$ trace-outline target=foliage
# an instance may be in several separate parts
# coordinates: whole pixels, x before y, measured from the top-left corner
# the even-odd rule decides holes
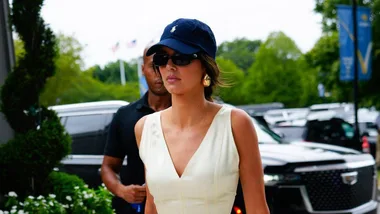
[[[260,47],[256,55],[256,61],[248,71],[248,75],[245,83],[244,90],[246,94],[247,103],[256,103],[281,102],[290,107],[300,106],[306,104],[300,102],[300,98],[305,91],[302,87],[307,87],[316,88],[316,85],[302,84],[303,76],[311,76],[314,74],[309,72],[305,66],[301,66],[300,60],[302,59],[302,54],[296,45],[294,41],[281,32],[273,32],[268,38]]]
[[[339,4],[347,5],[351,5],[352,1],[353,0],[315,0],[316,4],[314,11],[321,14],[322,16],[322,28],[323,32],[326,32],[337,31],[337,24],[336,13],[337,15],[336,6]],[[369,6],[373,5],[373,0],[356,0],[359,7],[360,6]]]
[[[103,69],[99,66],[94,66],[93,76],[94,78],[99,80],[104,83],[111,84],[121,84],[120,73],[120,61],[115,61],[117,62],[111,62],[106,65],[105,65]],[[122,63],[124,63],[126,82],[137,82],[138,80],[137,67],[137,63],[131,62],[133,63],[128,63],[124,61],[122,61]]]
[[[31,1],[13,0],[10,19],[12,24],[22,43],[24,52],[19,53],[19,57],[14,69],[7,78],[1,90],[1,110],[4,114],[8,122],[15,132],[15,137],[0,148],[0,163],[1,167],[0,176],[1,187],[0,192],[5,192],[10,189],[17,190],[21,197],[30,194],[39,194],[42,190],[42,185],[52,170],[70,151],[70,137],[64,130],[55,112],[49,110],[40,103],[39,97],[44,88],[47,79],[55,74],[55,64],[54,59],[57,53],[56,44],[56,38],[51,30],[45,25],[44,21],[40,16],[40,10],[43,4],[42,0]]]
[[[347,102],[353,100],[352,86],[352,82],[341,82],[339,78],[339,46],[337,20],[337,15],[336,6],[339,4],[351,5],[352,0],[315,0],[316,5],[314,11],[322,15],[322,21],[324,34],[311,51],[305,55],[310,66],[315,66],[318,71],[319,80],[325,84],[326,84],[326,89],[330,91],[332,95],[331,100],[339,102]],[[359,93],[359,103],[363,106],[376,106],[380,109],[379,93],[380,95],[380,87],[378,87],[378,83],[380,80],[380,73],[378,72],[380,69],[380,37],[378,37],[380,30],[380,0],[359,0],[357,2],[359,6],[371,7],[372,11],[372,18],[373,47],[372,76],[369,81],[360,82]]]
[[[219,97],[225,102],[232,104],[238,105],[240,104],[244,104],[244,94],[242,93],[244,80],[245,75],[243,71],[236,66],[232,61],[233,60],[229,60],[219,57],[218,56],[216,60],[221,71],[221,78],[223,82],[226,86],[224,87],[219,88],[217,94],[218,92]]]
[[[56,103],[57,99],[64,94],[66,90],[70,89],[72,86],[72,82],[79,78],[80,73],[83,66],[83,62],[80,55],[83,48],[77,40],[73,37],[65,36],[61,34],[57,36],[58,52],[56,59],[55,58],[56,71],[55,75],[49,78],[47,81],[46,87],[40,97],[41,103],[48,106]]]
[[[261,44],[261,40],[256,40],[252,41],[245,38],[239,38],[229,42],[224,42],[220,44],[217,51],[217,55],[218,57],[230,60],[239,68],[246,72],[250,66],[254,63],[255,59],[255,54]]]
[[[85,185],[81,186],[75,186],[71,192],[73,194],[68,194],[63,198],[59,198],[54,194],[50,194],[46,196],[41,195],[37,197],[29,196],[23,200],[19,198],[15,192],[10,192],[6,195],[7,199],[5,211],[13,213],[28,213],[51,214],[90,214],[95,213],[110,214],[115,212],[112,210],[111,201],[112,196],[105,186],[101,186],[96,190],[90,189]]]
[[[59,201],[64,201],[68,195],[73,196],[75,192],[75,187],[78,186],[85,186],[85,184],[83,180],[78,177],[78,176],[61,172],[57,172],[53,171],[54,172],[51,172],[47,180],[44,184],[42,195],[49,195],[49,193],[56,195],[56,199]]]
[[[11,190],[16,191],[22,196],[29,194],[33,194],[34,191],[39,193],[42,191],[42,187],[47,177],[53,169],[63,157],[70,153],[70,137],[65,133],[63,128],[59,121],[55,122],[43,121],[39,130],[34,129],[22,134],[16,134],[15,138],[11,140],[0,148],[0,163],[5,167],[2,167],[0,175],[1,191],[3,193]],[[55,112],[44,110],[44,112],[51,114],[43,116],[47,118],[56,118]]]
[[[139,99],[138,83],[134,82],[129,82],[124,86],[120,85],[120,83],[105,83],[93,78],[97,66],[95,66],[83,72],[83,60],[81,57],[81,53],[84,48],[75,37],[58,34],[57,39],[57,54],[55,61],[56,70],[55,75],[50,77],[47,79],[45,88],[40,96],[40,103],[46,106],[50,106],[58,104],[63,104],[117,99],[121,100],[132,101]],[[18,63],[25,52],[22,40],[16,39],[14,43],[16,56],[16,63]],[[133,71],[137,77],[137,71]]]
[[[340,102],[345,102],[352,101],[352,82],[344,82],[340,81],[339,76],[340,71],[339,56],[339,36],[337,32],[331,32],[333,33],[326,34],[320,38],[312,49],[305,56],[308,64],[316,69],[318,73],[318,81],[324,85],[326,90],[332,94],[332,100]]]
[[[124,100],[130,102],[138,99],[140,95],[139,92],[138,83],[128,83],[124,86],[113,84],[105,84],[89,76],[82,72],[76,79],[71,82],[71,87],[67,90],[59,97],[59,104],[74,103],[89,102],[93,101],[114,100]]]

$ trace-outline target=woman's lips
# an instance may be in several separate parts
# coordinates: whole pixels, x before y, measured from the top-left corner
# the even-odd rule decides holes
[[[180,78],[179,78],[174,75],[169,75],[166,79],[168,83],[174,83],[180,80]]]

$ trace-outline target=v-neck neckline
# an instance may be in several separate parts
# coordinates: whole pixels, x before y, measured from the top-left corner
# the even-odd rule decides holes
[[[166,149],[166,153],[169,160],[171,164],[171,167],[174,172],[175,176],[176,174],[177,179],[182,179],[186,174],[184,173],[186,173],[189,166],[193,161],[193,159],[195,159],[197,155],[203,146],[204,143],[210,134],[210,132],[217,118],[221,112],[224,107],[223,105],[217,112],[214,116],[211,123],[202,139],[200,144],[199,144],[197,149],[195,151],[191,156],[186,165],[181,175],[179,175],[177,171],[168,146],[163,130],[161,120],[161,112],[158,113],[158,117],[159,131],[163,141],[164,145]]]

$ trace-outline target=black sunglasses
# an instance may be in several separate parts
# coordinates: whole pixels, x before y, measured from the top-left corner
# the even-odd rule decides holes
[[[184,66],[189,65],[192,61],[193,60],[198,58],[198,55],[196,54],[184,54],[176,53],[172,55],[171,56],[165,53],[156,53],[153,57],[153,62],[155,66],[163,66],[167,65],[169,59],[171,59],[173,63],[174,64],[178,66]]]

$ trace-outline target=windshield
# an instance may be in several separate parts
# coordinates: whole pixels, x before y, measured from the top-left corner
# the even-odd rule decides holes
[[[255,126],[256,131],[258,138],[259,143],[282,143],[282,141],[281,137],[274,132],[258,122],[258,121],[253,118],[252,117],[252,121]]]

